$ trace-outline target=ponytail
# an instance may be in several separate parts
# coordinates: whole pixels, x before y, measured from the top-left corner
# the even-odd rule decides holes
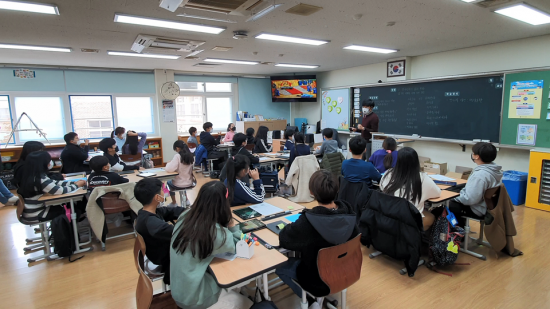
[[[389,137],[385,139],[383,143],[383,147],[387,153],[384,158],[383,161],[384,166],[386,170],[391,168],[394,162],[393,161],[393,157],[392,152],[396,151],[397,147],[397,144],[394,138]]]
[[[180,154],[181,159],[181,163],[185,165],[189,165],[193,163],[194,157],[193,153],[191,153],[188,147],[185,143],[185,142],[181,140],[177,140],[173,145],[173,149],[175,152],[177,147],[181,150],[177,153]]]
[[[111,138],[113,138],[114,140],[115,135],[115,131],[112,131],[111,134]]]
[[[248,168],[250,165],[250,160],[246,156],[242,155],[237,155],[229,158],[226,164],[226,176],[227,174],[226,181],[227,179],[228,197],[229,201],[232,202],[234,195],[234,191],[236,180],[237,174],[244,169]]]

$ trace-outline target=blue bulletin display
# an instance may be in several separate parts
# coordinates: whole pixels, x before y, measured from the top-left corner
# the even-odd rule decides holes
[[[322,112],[322,128],[332,128],[341,131],[349,131],[350,118],[350,88],[323,90],[321,98]]]

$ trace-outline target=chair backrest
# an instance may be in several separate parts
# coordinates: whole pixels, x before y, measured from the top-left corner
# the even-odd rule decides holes
[[[131,155],[133,154],[122,154],[118,156],[120,157],[120,159],[125,162],[132,162],[139,161],[139,163],[134,165],[140,166],[141,165],[141,161],[142,159],[141,154]]]
[[[247,144],[245,147],[245,149],[250,150],[248,151],[253,151],[255,146],[255,144]]]
[[[317,262],[320,277],[330,290],[330,294],[337,293],[351,286],[360,279],[363,256],[361,250],[361,245],[360,241],[361,233],[354,238],[343,244],[326,248],[320,250],[318,255]]]
[[[136,292],[136,305],[137,309],[149,309],[151,305],[153,298],[153,285],[151,280],[145,273],[143,267],[140,266],[138,272],[139,270],[139,275],[137,287]],[[138,251],[137,260],[143,259],[143,253],[140,251]],[[136,262],[139,266],[139,264],[136,260]]]
[[[18,220],[23,223],[22,220],[22,215],[24,210],[24,206],[25,202],[23,197],[19,194],[17,194],[17,196],[19,199],[17,203],[16,213],[17,215]]]
[[[487,209],[492,210],[497,206],[499,198],[500,192],[500,186],[492,188],[490,188],[485,191],[484,196],[484,200],[487,206]]]
[[[136,238],[138,241],[140,245],[140,249],[143,254],[146,255],[146,245],[144,240],[142,236],[136,231]]]
[[[197,146],[197,144],[195,143],[187,143],[188,148],[193,149],[191,148],[196,148]]]
[[[131,210],[130,206],[127,202],[126,200],[120,199],[119,200],[119,195],[121,195],[117,192],[109,192],[111,193],[107,193],[101,197],[103,208],[105,214],[110,214],[119,213],[125,211]]]

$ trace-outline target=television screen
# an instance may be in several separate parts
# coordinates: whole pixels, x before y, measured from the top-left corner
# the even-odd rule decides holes
[[[303,76],[271,76],[272,92],[272,102],[317,102],[317,90],[316,75],[305,75]]]

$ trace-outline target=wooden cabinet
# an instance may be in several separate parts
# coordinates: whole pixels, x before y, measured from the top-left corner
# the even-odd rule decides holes
[[[285,130],[287,126],[287,120],[266,120],[264,121],[237,121],[236,124],[236,131],[238,132],[245,133],[248,128],[253,128],[257,133],[259,126],[264,126],[268,127],[269,131],[280,130]]]

